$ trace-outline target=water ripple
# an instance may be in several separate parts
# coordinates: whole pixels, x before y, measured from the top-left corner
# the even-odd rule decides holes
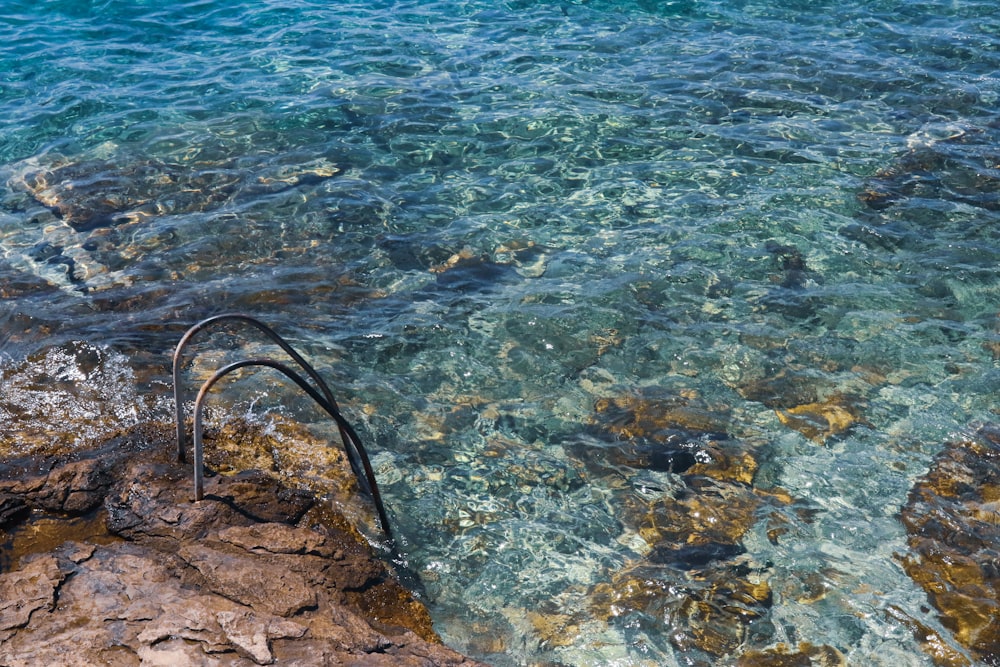
[[[141,400],[164,391],[165,358],[185,325],[219,309],[250,309],[300,339],[327,369],[377,450],[389,497],[429,591],[439,627],[449,643],[503,665],[548,660],[574,664],[674,664],[708,657],[676,639],[687,628],[623,610],[648,593],[666,610],[701,585],[686,575],[666,582],[644,517],[698,489],[673,472],[608,461],[596,406],[650,393],[691,420],[725,412],[729,447],[741,442],[759,466],[753,488],[762,515],[736,544],[712,544],[692,557],[724,560],[752,592],[762,576],[776,592],[769,612],[741,597],[752,649],[776,641],[828,643],[854,664],[887,664],[921,649],[875,606],[895,605],[929,624],[920,591],[892,564],[905,539],[891,512],[949,434],[995,417],[1000,193],[995,107],[1000,95],[1000,25],[991,2],[831,2],[590,0],[336,3],[275,0],[149,2],[8,2],[0,33],[0,276],[3,372],[17,387],[0,399],[1,411],[33,435],[71,416],[72,388],[36,392],[37,373],[101,356],[106,367],[76,389],[89,429],[109,391]],[[603,608],[600,594],[614,580],[636,596]],[[862,530],[874,515],[880,539]],[[720,479],[712,493],[736,493]],[[863,591],[890,590],[887,602]]]

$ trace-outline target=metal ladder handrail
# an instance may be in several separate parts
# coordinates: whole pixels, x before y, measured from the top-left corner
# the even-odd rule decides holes
[[[337,404],[329,387],[315,369],[286,341],[270,327],[252,316],[241,313],[225,313],[207,318],[197,323],[188,329],[176,346],[172,362],[172,376],[175,405],[177,452],[178,462],[185,463],[186,432],[182,409],[183,405],[183,390],[180,376],[181,372],[180,364],[183,350],[198,332],[214,324],[227,321],[236,321],[256,327],[275,343],[299,365],[310,377],[330,404],[336,408]]]
[[[365,475],[372,491],[372,497],[383,533],[392,549],[394,542],[389,521],[380,494],[370,460],[355,431],[336,407],[307,382],[304,378],[285,364],[269,358],[252,358],[233,362],[219,369],[207,380],[202,384],[195,401],[193,436],[195,502],[200,501],[204,498],[203,487],[203,447],[202,408],[206,395],[213,385],[229,373],[248,366],[262,366],[277,370],[293,381],[335,420],[344,435],[352,442],[360,456]]]
[[[295,361],[302,370],[310,377],[329,403],[335,408],[339,408],[331,390],[323,378],[286,340],[270,327],[252,316],[242,313],[224,313],[207,318],[190,327],[178,343],[173,356],[172,369],[176,424],[177,458],[180,463],[185,463],[186,430],[183,418],[183,391],[180,366],[184,349],[198,332],[214,324],[229,321],[238,322],[256,327]],[[341,427],[340,430],[341,441],[353,472],[366,493],[373,496],[375,492],[365,477],[360,462],[361,455],[357,450],[357,443],[353,443]]]

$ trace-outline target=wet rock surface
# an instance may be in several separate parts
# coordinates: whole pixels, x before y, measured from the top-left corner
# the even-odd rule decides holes
[[[911,553],[900,558],[908,575],[925,590],[931,603],[939,612],[942,624],[952,633],[953,638],[985,665],[1000,665],[1000,570],[997,565],[1000,554],[1000,516],[997,511],[1000,500],[1000,427],[993,425],[980,428],[973,437],[950,443],[936,458],[929,472],[915,484],[901,513],[901,519],[909,535],[908,543]],[[965,665],[969,662],[945,641],[928,636],[925,648],[939,665]],[[917,635],[922,629],[907,622]]]
[[[0,664],[12,667],[46,664],[163,665],[471,665],[475,663],[440,644],[425,607],[404,589],[353,526],[327,503],[319,503],[311,493],[288,488],[272,476],[257,472],[208,478],[203,502],[193,503],[190,468],[176,463],[168,429],[142,428],[117,436],[99,449],[72,457],[26,459],[0,467],[0,527],[5,538],[0,586]]]

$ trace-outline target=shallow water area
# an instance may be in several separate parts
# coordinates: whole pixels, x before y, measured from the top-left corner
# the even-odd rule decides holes
[[[437,630],[450,646],[495,665],[753,664],[754,656],[799,651],[853,665],[935,665],[914,626],[936,633],[957,663],[991,659],[958,641],[899,563],[910,547],[898,512],[944,447],[997,420],[1000,373],[1000,156],[995,108],[1000,95],[1000,23],[990,2],[469,2],[458,3],[180,2],[165,8],[107,1],[16,3],[0,30],[0,294],[0,442],[12,457],[52,444],[72,449],[137,421],[170,417],[168,359],[185,328],[225,310],[253,313],[288,337],[324,373],[367,445],[410,566],[421,578]],[[249,373],[217,390],[212,414],[319,420],[272,375]],[[202,340],[186,376],[194,387],[214,361],[272,348],[222,332]]]

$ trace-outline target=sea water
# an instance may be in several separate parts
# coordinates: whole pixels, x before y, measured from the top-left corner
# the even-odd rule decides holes
[[[946,443],[997,417],[1000,298],[1000,14],[988,0],[783,0],[352,2],[309,0],[199,0],[168,3],[118,0],[6,1],[0,6],[0,347],[2,443],[10,456],[56,441],[72,448],[123,424],[170,417],[168,359],[184,328],[204,317],[233,309],[257,315],[288,337],[322,370],[371,449],[383,495],[440,634],[449,645],[494,664],[683,665],[704,657],[671,644],[670,623],[599,614],[589,595],[652,548],[630,528],[623,507],[678,489],[678,474],[630,467],[595,473],[575,453],[594,440],[597,401],[652,392],[685,397],[726,416],[729,437],[747,442],[759,464],[754,486],[781,490],[807,507],[782,540],[770,540],[760,521],[740,541],[775,593],[765,643],[832,645],[853,665],[930,665],[910,632],[885,611],[896,607],[945,635],[924,594],[898,566],[907,538],[896,516],[910,488]],[[760,380],[793,376],[806,384],[785,391],[850,397],[850,427],[818,439],[788,426],[752,386]],[[278,411],[295,402],[273,379],[230,389],[230,410]]]

